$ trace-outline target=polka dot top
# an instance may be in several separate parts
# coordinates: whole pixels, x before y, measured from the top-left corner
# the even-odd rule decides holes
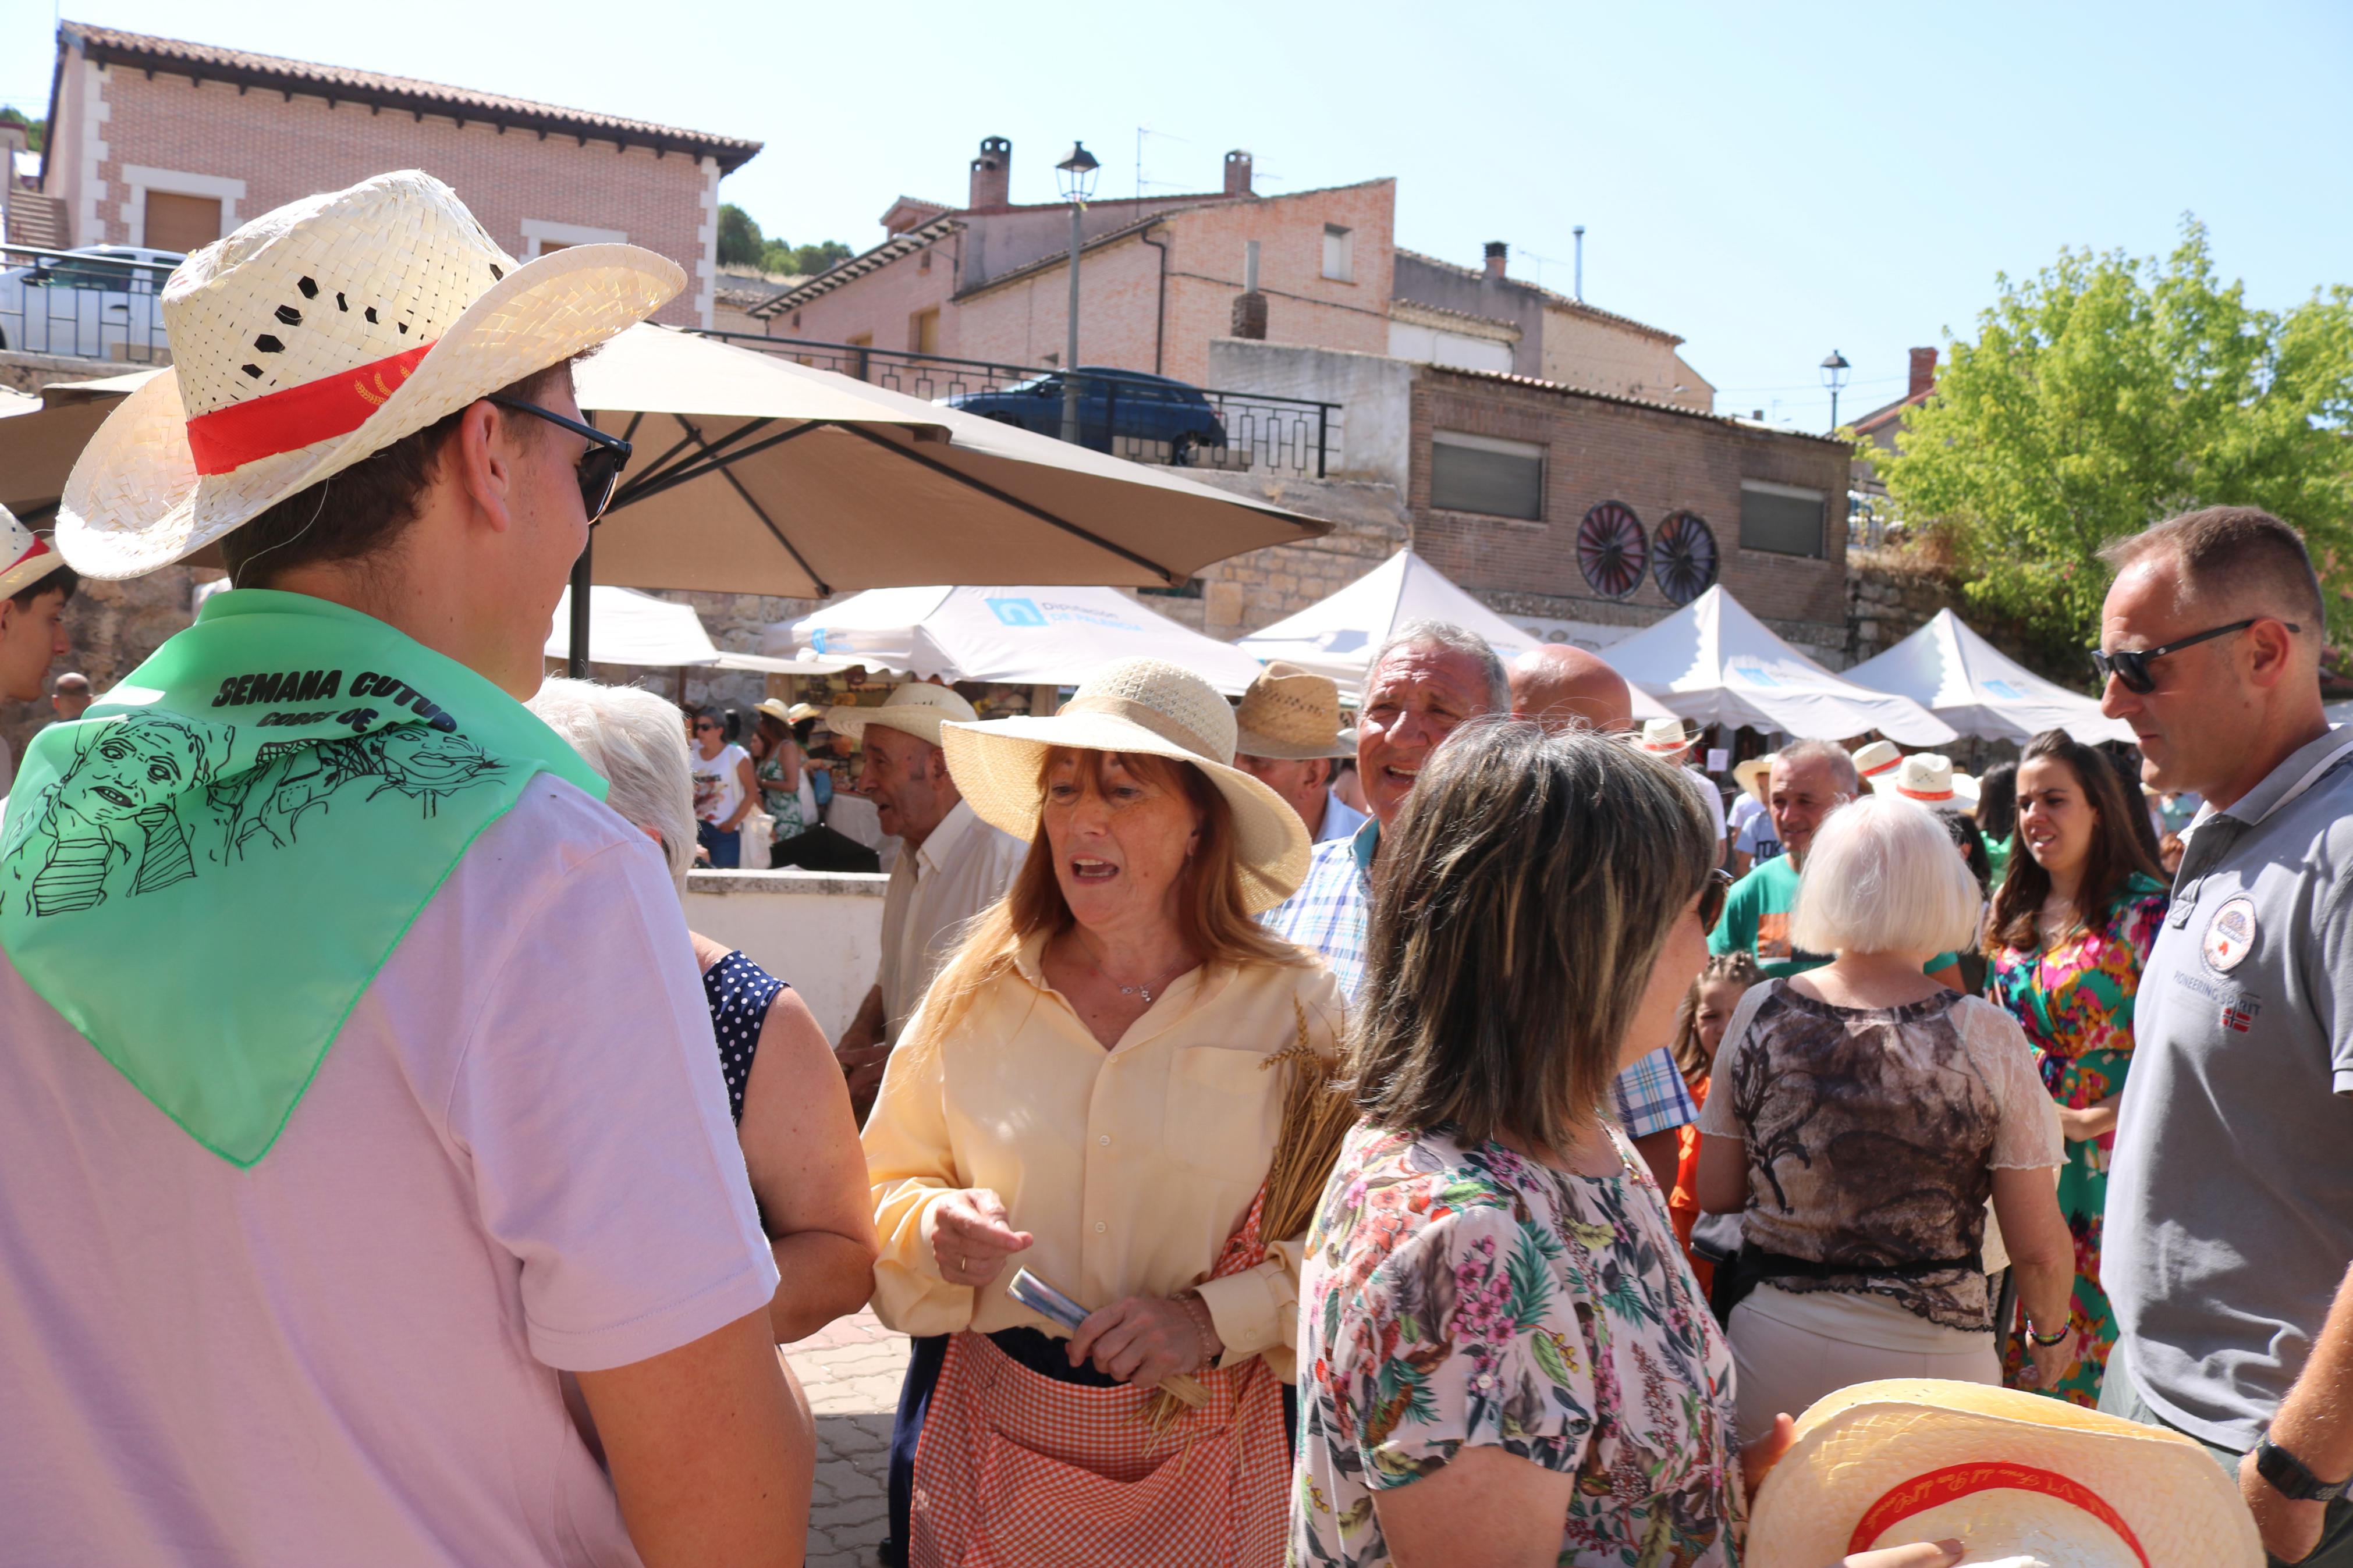
[[[740,1123],[750,1073],[767,1012],[785,984],[739,952],[731,952],[703,973],[702,978],[733,1117]]]

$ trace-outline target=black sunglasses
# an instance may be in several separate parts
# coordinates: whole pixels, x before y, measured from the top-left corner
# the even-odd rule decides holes
[[[2104,653],[2094,647],[2090,656],[2103,684],[2113,676],[2136,694],[2147,694],[2155,689],[2156,682],[2147,667],[2151,661],[2198,644],[2248,629],[2265,617],[2253,617],[2189,636],[2154,648]],[[2282,622],[2293,635],[2301,632],[2298,625]]]
[[[1700,893],[1697,910],[1704,930],[1712,934],[1723,914],[1733,879],[1729,872],[1720,868],[1711,871]]]
[[[595,524],[609,506],[632,450],[632,443],[588,425],[522,400],[501,395],[493,395],[485,399],[496,405],[536,416],[588,439],[591,444],[578,460],[576,475],[588,522]]]

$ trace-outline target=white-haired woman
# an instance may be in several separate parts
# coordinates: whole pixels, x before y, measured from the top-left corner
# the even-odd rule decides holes
[[[844,1080],[822,1030],[794,990],[738,952],[697,932],[690,932],[702,970],[723,1075],[751,1184],[782,1279],[769,1310],[776,1342],[791,1343],[861,1308],[870,1293],[876,1250],[865,1168]],[[697,838],[687,748],[673,705],[649,691],[551,678],[527,705],[608,782],[607,805],[659,845],[682,896]]]
[[[1278,795],[1234,764],[1233,710],[1199,676],[1155,660],[1132,659],[1102,671],[1055,716],[943,726],[947,769],[976,816],[1031,845],[1011,890],[968,933],[907,1026],[864,1131],[881,1247],[874,1308],[886,1325],[934,1340],[912,1370],[894,1448],[914,1444],[907,1560],[921,1568],[973,1562],[1263,1564],[1281,1561],[1289,1472],[1285,1386],[1293,1381],[1299,1242],[1321,1173],[1274,1180],[1278,1147],[1295,1175],[1303,1140],[1285,1142],[1287,1102],[1295,1074],[1316,1085],[1335,1053],[1340,1001],[1328,971],[1252,918],[1294,889],[1309,858],[1304,825]],[[1090,1312],[1072,1336],[1007,1293],[1025,1267]],[[1167,1420],[1154,1387],[1173,1374],[1190,1374],[1208,1400]]]
[[[1900,797],[1878,796],[1840,808],[1816,832],[1790,928],[1796,948],[1835,954],[1830,965],[1750,989],[1726,1032],[1703,1119],[1698,1196],[1707,1213],[1742,1213],[1746,1245],[1731,1270],[1729,1332],[1737,1368],[1739,1425],[1744,1442],[1767,1434],[1778,1412],[1798,1412],[1838,1387],[1883,1377],[1938,1377],[1995,1384],[2001,1376],[1981,1248],[1989,1196],[2035,1336],[2034,1373],[2052,1383],[2068,1371],[2073,1244],[2056,1202],[2053,1172],[2064,1160],[2058,1117],[2019,1025],[1995,1005],[1951,992],[1921,972],[1930,956],[1974,942],[1983,909],[1977,882],[1928,809]]]

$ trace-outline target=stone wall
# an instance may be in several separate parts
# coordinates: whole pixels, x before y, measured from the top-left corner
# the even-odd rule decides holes
[[[2021,625],[1969,604],[1963,592],[1961,576],[1954,567],[1908,550],[1856,550],[1850,554],[1846,582],[1847,638],[1843,659],[1823,661],[1839,669],[1882,653],[1917,630],[1942,609],[1950,608],[2001,652],[2034,672],[2070,689],[2089,693],[2089,662],[2078,649],[2038,642]]]
[[[1200,597],[1151,595],[1144,601],[1155,610],[1213,638],[1229,641],[1264,627],[1348,585],[1410,542],[1411,529],[1396,487],[1381,483],[1293,479],[1201,470],[1187,474],[1190,479],[1332,522],[1332,531],[1318,539],[1255,551],[1205,567],[1197,578]]]
[[[52,675],[74,669],[87,675],[94,691],[105,692],[151,654],[162,642],[191,623],[195,584],[222,575],[218,571],[174,565],[140,578],[111,582],[83,579],[64,615],[70,651],[53,667]],[[32,734],[56,717],[46,694],[29,702],[0,700],[0,733],[19,761]]]

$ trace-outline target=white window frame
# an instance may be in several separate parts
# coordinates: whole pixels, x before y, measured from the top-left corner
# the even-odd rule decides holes
[[[122,165],[119,172],[126,195],[120,210],[130,247],[145,248],[144,220],[145,197],[150,191],[201,198],[217,198],[221,204],[221,232],[224,237],[237,229],[242,220],[237,205],[247,196],[247,183],[240,179],[137,165]]]
[[[543,254],[543,246],[551,242],[560,247],[600,243],[627,243],[628,237],[624,231],[541,219],[524,218],[520,226],[525,243],[522,260],[534,259]]]
[[[1321,276],[1327,280],[1353,283],[1353,229],[1326,222],[1323,230],[1323,247]],[[1336,270],[1335,248],[1336,241]]]

